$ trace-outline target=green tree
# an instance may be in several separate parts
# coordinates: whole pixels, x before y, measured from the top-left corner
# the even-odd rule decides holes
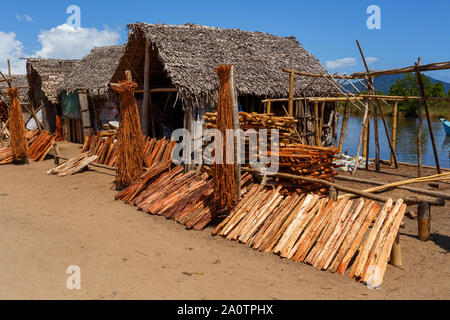
[[[410,73],[406,73],[403,78],[398,79],[391,87],[387,95],[404,96],[420,96],[417,78],[415,74]],[[421,74],[423,85],[424,83],[425,94],[429,97],[445,97],[445,92],[442,83],[438,82],[433,84],[430,79],[423,74]],[[403,101],[399,103],[399,111],[403,113],[408,117],[417,117],[418,100],[409,100],[407,101]],[[430,104],[434,104],[431,101]]]

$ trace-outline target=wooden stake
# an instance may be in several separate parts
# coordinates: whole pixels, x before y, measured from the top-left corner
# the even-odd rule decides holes
[[[380,103],[378,99],[376,99],[376,102],[378,106],[378,110],[379,109],[385,131],[386,136],[390,150],[391,154],[391,158],[392,156],[394,160],[394,164],[395,168],[398,168],[397,158],[395,154],[394,148],[393,148],[391,139],[390,138],[386,122],[382,111]]]
[[[399,102],[395,101],[393,109],[393,114],[392,133],[392,138],[391,136],[392,142],[392,147],[394,154],[395,152],[396,136],[397,130],[397,126],[398,108],[398,103]],[[391,160],[390,158],[391,166],[392,168],[394,165],[393,153],[392,155],[391,153]]]
[[[266,113],[271,113],[271,100],[269,99],[267,103],[267,106]]]
[[[418,222],[418,239],[422,241],[428,241],[430,236],[430,221],[431,217],[430,212],[430,204],[426,202],[421,202],[418,207],[418,216],[417,214]]]
[[[418,177],[420,177],[422,173],[421,167],[422,161],[422,111],[422,105],[420,102],[418,105],[418,133],[417,138],[418,158]],[[421,60],[419,56],[418,64],[417,62],[416,66],[416,70],[420,70],[418,68],[420,65]],[[420,73],[419,76],[420,78]]]
[[[314,103],[314,116],[315,134],[315,142],[316,146],[320,147],[321,145],[320,133],[319,126],[319,104],[316,100]]]
[[[425,108],[427,121],[428,126],[434,154],[436,166],[438,173],[441,173],[440,165],[437,151],[434,137],[433,130],[431,123],[428,106],[424,86],[419,69],[420,61],[420,57],[417,64],[416,62],[416,73],[418,80],[420,92],[423,99],[419,104],[419,106],[422,102],[424,107]]]
[[[345,102],[343,117],[340,135],[338,153],[341,154],[342,152],[343,142],[345,134],[347,124],[348,120],[348,116],[349,110],[348,101]]]
[[[294,88],[294,74],[292,71],[289,76],[289,95],[288,108],[289,116],[293,116],[293,106]]]
[[[375,158],[376,172],[380,172],[380,168],[379,147],[378,130],[377,119],[377,111],[374,101],[373,103],[373,107],[374,115],[373,119],[374,129],[375,149]]]
[[[392,266],[399,267],[403,267],[402,254],[400,243],[400,241],[399,234],[397,234],[396,238],[393,244],[390,256],[390,262]]]

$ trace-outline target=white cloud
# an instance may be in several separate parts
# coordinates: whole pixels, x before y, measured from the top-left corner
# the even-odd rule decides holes
[[[11,72],[14,74],[25,74],[26,72],[25,66],[26,64],[25,60],[18,59],[24,56],[23,45],[20,41],[16,39],[16,34],[13,32],[7,33],[0,31],[0,44],[1,42],[0,51],[0,70],[4,73],[8,71],[7,63],[7,59],[10,59],[11,65]]]
[[[368,65],[372,64],[376,62],[378,62],[378,58],[374,57],[368,57],[367,56],[366,61]]]
[[[20,20],[24,19],[28,22],[33,22],[32,18],[28,15],[27,14],[19,15],[21,14],[16,14],[16,18],[18,21],[22,21]]]
[[[357,61],[355,58],[347,57],[345,58],[333,60],[327,60],[326,63],[326,67],[329,69],[333,69],[345,67],[353,66],[357,65]]]
[[[76,27],[65,24],[63,24],[48,30],[44,30],[38,35],[38,39],[41,44],[42,48],[34,54],[37,56],[47,58],[74,59],[78,59],[89,53],[93,47],[105,46],[118,44],[120,39],[120,34],[115,31],[107,29],[103,30],[98,30],[94,28],[88,28]]]

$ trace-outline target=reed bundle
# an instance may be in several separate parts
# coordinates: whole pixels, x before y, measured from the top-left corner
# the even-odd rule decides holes
[[[118,87],[113,88],[121,95],[120,110],[120,123],[118,135],[117,148],[116,178],[115,182],[117,188],[121,189],[129,185],[142,175],[145,163],[144,152],[144,140],[140,124],[140,120],[136,101],[134,96],[134,92],[138,84],[131,81],[120,81]]]
[[[9,125],[10,137],[10,145],[13,161],[26,161],[28,153],[28,147],[25,135],[25,128],[22,115],[22,110],[18,96],[20,92],[18,88],[8,88],[6,93],[10,98],[11,102],[10,109],[10,121]]]

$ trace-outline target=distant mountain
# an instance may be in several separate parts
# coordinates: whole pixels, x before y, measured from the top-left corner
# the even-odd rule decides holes
[[[387,94],[392,86],[398,79],[403,78],[404,74],[396,74],[394,75],[385,75],[378,77],[374,78],[374,85],[376,90],[384,93],[382,94]],[[445,82],[435,79],[431,77],[427,76],[433,84],[434,83],[439,82],[443,84],[445,93],[450,89],[450,83]],[[354,85],[361,91],[365,91],[367,89],[357,81]],[[348,90],[354,93],[356,91],[351,85],[347,83],[344,87]]]

